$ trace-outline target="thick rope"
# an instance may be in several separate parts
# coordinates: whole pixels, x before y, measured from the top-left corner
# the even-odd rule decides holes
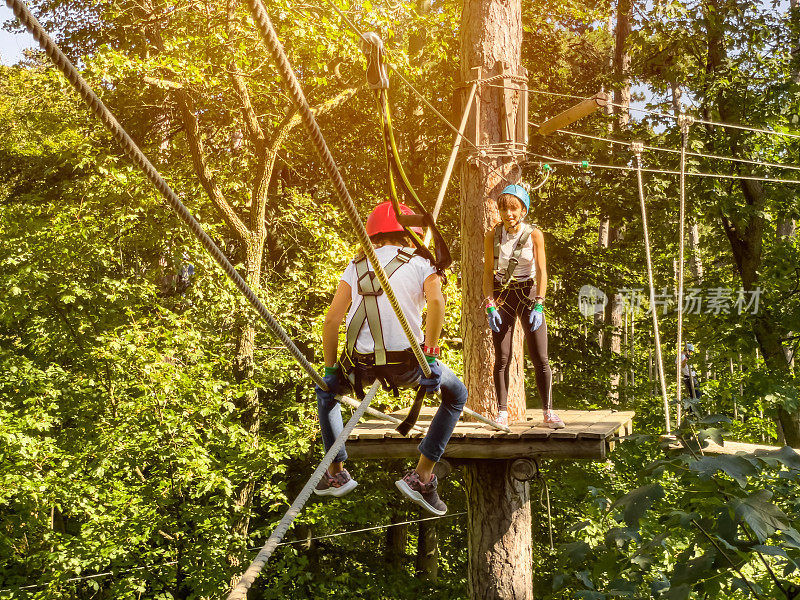
[[[682,344],[683,314],[684,282],[685,222],[685,166],[689,127],[692,121],[690,116],[682,115],[678,121],[680,128],[682,142],[680,160],[680,197],[679,220],[679,247],[678,270],[678,295],[677,338],[676,343],[677,347],[676,366],[676,426],[680,427],[682,418],[681,351]]]
[[[30,32],[54,64],[65,76],[90,109],[112,134],[130,160],[139,168],[167,201],[172,209],[189,229],[264,320],[273,334],[290,352],[298,363],[321,388],[327,389],[325,382],[299,349],[218,247],[124,129],[75,68],[21,0],[6,0],[6,4],[12,9],[15,15]],[[372,416],[396,423],[401,421],[371,408],[367,411]],[[352,406],[359,406],[355,400],[342,396],[342,400]],[[416,428],[423,433],[426,429]]]
[[[631,148],[636,158],[638,187],[642,217],[648,276],[650,305],[653,318],[654,339],[657,367],[664,405],[666,431],[667,435],[671,435],[671,422],[661,350],[660,337],[655,296],[654,281],[650,248],[649,232],[642,175],[641,160],[642,148],[640,144],[632,143]]]
[[[380,389],[380,383],[375,381],[365,397],[314,472],[272,533],[263,547],[256,556],[235,587],[228,596],[228,600],[234,600],[246,598],[247,592],[295,519],[300,513],[317,485],[343,445],[365,412],[367,407]]]
[[[354,229],[358,239],[392,308],[398,319],[412,351],[426,377],[430,377],[430,368],[390,285],[385,272],[378,259],[371,241],[366,231],[335,162],[292,68],[261,0],[248,0],[247,3],[260,34],[274,61],[284,83],[285,88],[295,105],[305,129],[320,157],[324,168],[334,187],[338,198]]]

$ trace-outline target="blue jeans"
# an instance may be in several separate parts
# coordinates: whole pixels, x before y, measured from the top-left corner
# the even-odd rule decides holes
[[[441,387],[442,401],[428,429],[427,433],[418,447],[420,454],[437,463],[442,456],[467,399],[467,389],[457,376],[444,364],[440,363],[442,368]],[[327,452],[343,429],[341,410],[338,402],[329,404],[318,397],[318,410],[320,425],[324,446]],[[405,366],[389,366],[380,369],[380,376],[386,378],[389,383],[401,388],[417,387],[421,377],[421,371],[417,365],[412,368]],[[361,370],[361,380],[365,388],[369,386],[376,380],[375,367]],[[348,457],[343,445],[333,462],[344,462]]]

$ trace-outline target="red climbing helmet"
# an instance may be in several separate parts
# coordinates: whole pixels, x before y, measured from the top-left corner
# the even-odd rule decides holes
[[[381,233],[401,232],[405,231],[398,221],[391,202],[387,201],[376,206],[368,218],[366,224],[367,235],[372,236]],[[401,213],[405,215],[411,215],[415,214],[412,209],[401,203],[399,205]],[[410,227],[411,231],[419,235],[423,235],[423,229],[420,227]]]

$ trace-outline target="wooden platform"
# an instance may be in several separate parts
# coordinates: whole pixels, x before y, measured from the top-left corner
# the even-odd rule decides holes
[[[608,410],[592,411],[557,411],[567,426],[559,430],[551,430],[543,425],[541,410],[528,410],[526,421],[510,424],[511,433],[506,433],[477,422],[459,421],[444,454],[445,459],[508,459],[542,457],[603,460],[616,443],[614,438],[630,434],[634,413]],[[359,459],[372,458],[379,459],[416,457],[419,453],[417,447],[423,434],[414,430],[405,438],[395,431],[393,424],[377,420],[366,420],[358,425],[347,442],[347,451],[350,458]],[[418,423],[427,427],[436,411],[436,407],[424,407]],[[406,411],[397,411],[393,415],[403,419]]]

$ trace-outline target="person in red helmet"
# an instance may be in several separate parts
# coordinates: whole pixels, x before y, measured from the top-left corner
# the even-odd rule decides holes
[[[435,515],[444,515],[448,507],[439,499],[433,467],[440,459],[466,402],[467,388],[446,365],[439,361],[438,340],[443,326],[445,305],[439,272],[429,259],[416,253],[406,232],[397,219],[391,203],[386,201],[375,208],[367,220],[366,229],[402,310],[418,343],[422,346],[432,374],[425,376],[410,347],[406,336],[363,251],[351,261],[341,277],[323,324],[323,349],[327,390],[316,387],[320,425],[326,452],[344,428],[337,396],[352,391],[363,398],[363,388],[378,380],[391,389],[420,387],[429,394],[441,390],[442,401],[419,447],[420,455],[416,468],[408,471],[395,485],[405,496]],[[343,446],[314,492],[319,495],[343,496],[358,485],[343,466],[348,454]],[[338,332],[343,319],[347,325],[346,342],[342,354],[338,356]],[[407,206],[400,204],[401,213],[408,215],[415,214]],[[423,336],[422,313],[427,303],[427,316]]]

